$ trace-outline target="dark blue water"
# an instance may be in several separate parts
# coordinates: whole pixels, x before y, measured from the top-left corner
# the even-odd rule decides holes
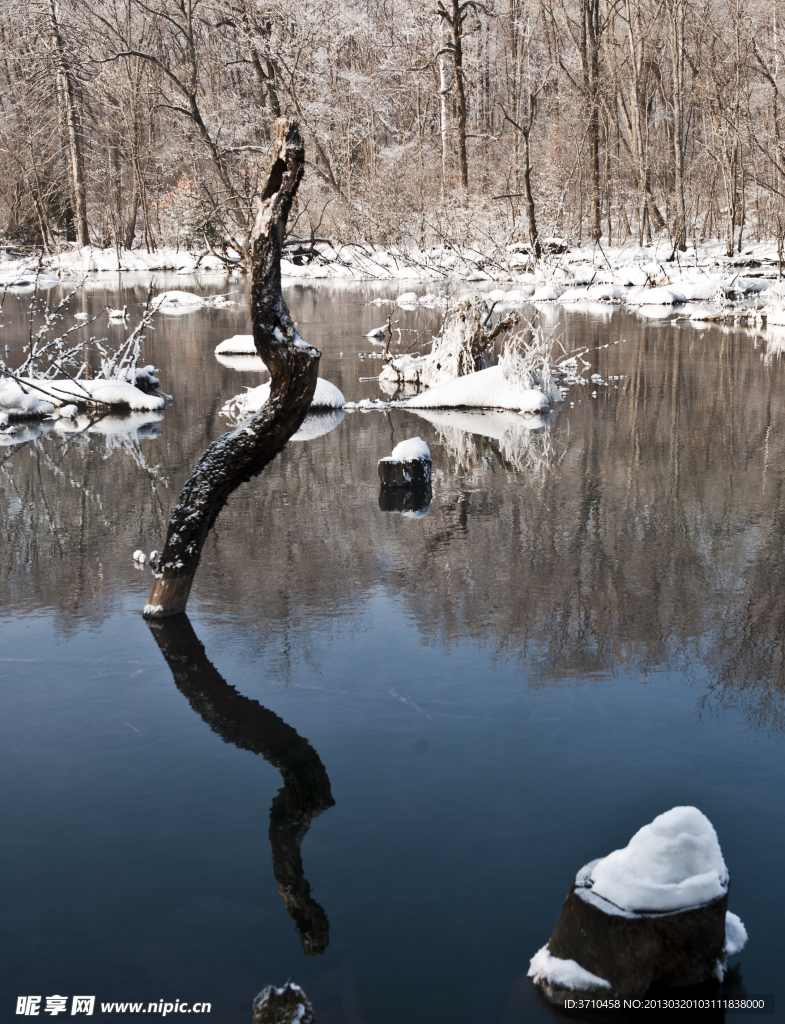
[[[596,355],[599,373],[629,375],[627,386],[593,400],[585,388],[532,450],[433,425],[404,412],[349,414],[331,434],[290,446],[264,474],[234,496],[205,550],[188,611],[197,646],[186,679],[165,643],[140,616],[151,578],[130,560],[135,547],[160,547],[170,506],[201,449],[225,428],[221,404],[257,378],[218,366],[211,352],[218,340],[247,327],[243,308],[160,321],[147,354],[175,399],[155,437],[65,439],[53,433],[0,451],[3,534],[0,754],[2,761],[2,1019],[12,1018],[18,995],[95,994],[99,1001],[207,1000],[220,1023],[251,1021],[250,1000],[267,983],[300,982],[321,1022],[512,1022],[548,1019],[525,978],[530,956],[547,941],[575,873],[584,863],[622,845],[653,816],[677,804],[696,804],[715,824],[732,879],[730,907],[746,924],[751,940],[736,962],[748,993],[776,993],[782,971],[785,904],[780,878],[785,831],[781,643],[783,622],[782,369],[759,336],[644,322],[619,311],[609,318],[563,313],[559,329],[583,343],[626,342]],[[300,896],[330,920],[327,951],[309,956],[275,881],[285,874],[286,841],[271,864],[270,811],[288,770],[270,762],[297,743],[285,728],[275,754],[275,729],[286,727],[307,740],[328,778],[334,806],[285,822],[285,841],[304,829]],[[352,399],[378,396],[363,335],[386,315],[362,303],[380,291],[318,289],[288,293],[301,333],[324,349],[321,373]],[[434,457],[433,504],[424,519],[381,512],[374,462],[413,433],[426,438]],[[256,718],[255,701],[283,722]],[[15,337],[8,298],[6,339]]]

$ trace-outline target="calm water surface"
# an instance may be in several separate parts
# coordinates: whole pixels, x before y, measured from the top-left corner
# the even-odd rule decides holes
[[[576,388],[548,430],[527,433],[513,417],[421,417],[401,411],[349,413],[330,433],[290,445],[269,469],[234,495],[206,546],[189,607],[190,624],[152,630],[140,616],[151,578],[132,563],[133,549],[161,547],[170,508],[203,448],[226,429],[222,403],[262,378],[217,363],[216,342],[251,328],[242,304],[158,320],[144,353],[175,400],[162,420],[122,434],[110,424],[70,438],[54,431],[0,447],[1,623],[2,1019],[11,1019],[18,994],[95,994],[99,1001],[209,1000],[215,1024],[250,1022],[250,1000],[265,984],[293,979],[305,986],[321,1024],[508,1023],[549,1019],[525,979],[529,958],[548,939],[577,868],[627,842],[634,831],[673,804],[697,804],[716,826],[733,881],[730,904],[747,925],[751,941],[736,961],[748,993],[776,993],[785,955],[782,873],[785,575],[783,364],[765,334],[692,325],[616,311],[544,310],[543,321],[569,343],[595,347],[591,372],[628,378],[617,388]],[[323,351],[320,373],[352,400],[379,395],[365,332],[386,320],[387,309],[365,304],[385,288],[332,285],[286,291],[301,333]],[[420,434],[434,457],[433,501],[426,516],[381,512],[375,465],[399,440]],[[147,282],[127,277],[118,285],[95,282],[76,304],[93,309],[142,301]],[[8,296],[1,339],[20,360],[29,297]],[[400,314],[413,333],[435,325],[436,313]],[[197,287],[188,278],[161,278],[159,287]]]

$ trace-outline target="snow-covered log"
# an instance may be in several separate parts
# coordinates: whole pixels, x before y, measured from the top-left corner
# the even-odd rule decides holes
[[[280,771],[284,784],[271,804],[269,833],[274,874],[280,895],[294,923],[306,955],[322,954],[329,944],[329,923],[325,911],[312,896],[309,883],[305,877],[300,847],[313,819],[334,804],[329,778],[323,763],[310,743],[272,711],[240,693],[223,678],[210,661],[187,616],[150,623],[150,629],[172,673],[176,686],[208,726],[226,742],[261,756]]]
[[[641,998],[654,982],[676,989],[699,984],[714,977],[722,979],[727,957],[741,950],[746,940],[746,930],[737,916],[727,912],[729,877],[713,825],[695,807],[676,807],[660,815],[637,832],[626,847],[588,864],[578,873],[549,942],[532,957],[529,976],[551,1002],[563,1007],[566,999],[603,996]]]
[[[164,548],[154,568],[156,576],[143,614],[149,618],[160,618],[184,611],[206,536],[232,492],[271,462],[301,425],[311,404],[317,381],[320,352],[302,339],[292,321],[281,291],[280,259],[286,224],[304,169],[304,146],[296,122],[278,119],[271,166],[251,237],[251,316],[256,350],[271,374],[270,398],[250,422],[228,433],[209,446],[186,483],[179,502],[173,512]]]

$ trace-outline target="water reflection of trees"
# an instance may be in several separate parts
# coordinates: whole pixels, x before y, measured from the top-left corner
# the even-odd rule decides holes
[[[186,615],[181,615],[148,624],[171,671],[176,685],[194,710],[225,742],[260,755],[281,772],[284,784],[271,805],[269,831],[274,876],[286,909],[293,920],[306,955],[323,954],[329,942],[329,923],[325,911],[313,898],[304,871],[300,847],[313,819],[334,804],[328,775],[317,753],[309,743],[273,712],[241,694],[224,680],[209,660]]]
[[[783,483],[785,440],[781,359],[765,365],[751,340],[738,332],[638,321],[619,312],[614,318],[627,343],[599,351],[596,369],[605,377],[628,374],[623,391],[610,387],[593,400],[577,387],[549,432],[561,458],[543,475],[514,467],[496,440],[466,431],[442,445],[436,426],[404,412],[349,415],[334,433],[289,447],[261,479],[236,492],[206,547],[196,597],[239,626],[249,647],[262,652],[279,678],[286,678],[291,658],[305,659],[340,615],[359,609],[372,589],[382,586],[412,612],[427,643],[475,641],[524,662],[533,686],[619,671],[643,677],[663,666],[708,677],[705,707],[740,706],[754,724],[782,727],[785,689],[782,644],[785,609]],[[2,602],[102,609],[118,587],[116,561],[128,564],[139,533],[155,541],[163,524],[147,473],[126,457],[105,459],[95,445],[85,446],[62,479],[35,457],[12,458],[0,497],[0,517],[8,550],[0,581]],[[174,403],[148,461],[158,461],[176,493],[195,458],[224,427],[217,414],[226,397],[236,392],[236,375],[216,365],[210,345],[187,349],[187,380],[201,380],[211,405],[195,414],[187,402]],[[433,503],[428,518],[414,521],[379,513],[376,460],[406,435],[425,437],[434,455]],[[576,317],[569,326],[574,345],[607,342],[607,328]],[[178,372],[168,349],[154,357],[166,381]],[[323,315],[344,316],[340,304]]]

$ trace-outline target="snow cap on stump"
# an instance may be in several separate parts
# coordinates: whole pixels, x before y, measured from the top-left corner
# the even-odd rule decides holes
[[[676,807],[660,815],[634,835],[628,845],[586,865],[578,873],[549,942],[532,958],[529,976],[551,1002],[562,1007],[566,998],[603,991],[622,997],[641,997],[654,982],[675,988],[699,984],[713,977],[722,978],[726,958],[740,950],[746,940],[746,929],[736,916],[727,912],[729,877],[716,833],[710,821],[695,807]]]
[[[430,484],[431,474],[431,458],[428,446],[419,436],[400,442],[394,449],[391,456],[378,460],[378,474],[382,487],[425,487]]]

